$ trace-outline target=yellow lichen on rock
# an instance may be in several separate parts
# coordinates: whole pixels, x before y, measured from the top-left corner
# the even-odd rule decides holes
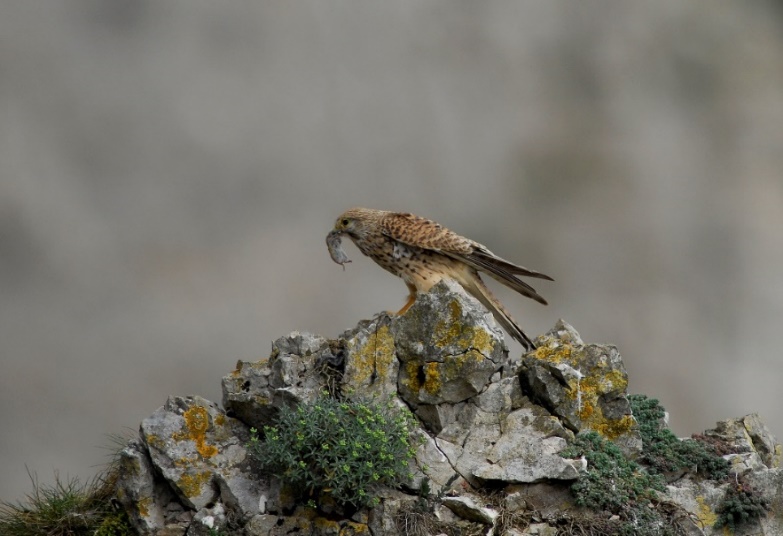
[[[371,533],[367,524],[348,521],[341,529],[338,536],[370,536]]]
[[[340,531],[340,526],[338,522],[322,517],[317,517],[314,521],[314,527],[319,534],[333,534],[337,535]]]
[[[431,394],[437,394],[440,390],[442,382],[441,381],[441,375],[439,369],[439,363],[433,362],[425,364],[424,371],[425,382],[423,386],[426,391]]]
[[[421,387],[421,383],[419,380],[419,376],[418,372],[419,368],[419,363],[415,361],[409,361],[405,363],[405,371],[406,373],[401,379],[407,388],[416,393]]]
[[[394,340],[387,326],[383,326],[369,336],[366,342],[361,346],[355,349],[352,372],[354,384],[362,385],[368,382],[373,374],[377,374],[381,380],[386,380],[385,376],[391,368],[392,363],[395,358]]]
[[[627,386],[627,378],[618,370],[603,372],[594,370],[588,372],[586,376],[580,380],[571,380],[566,395],[573,400],[579,400],[580,404],[577,414],[587,429],[592,429],[611,441],[632,431],[637,424],[632,415],[625,415],[618,419],[610,419],[605,416],[598,401],[601,395],[611,392],[623,392]]]
[[[448,305],[449,309],[449,318],[439,321],[434,329],[433,336],[435,346],[442,348],[453,345],[465,350],[472,348],[487,355],[491,353],[494,347],[493,340],[491,336],[486,330],[472,326],[467,326],[461,322],[462,310],[460,303],[456,300],[452,300]]]
[[[573,353],[573,345],[565,344],[550,337],[547,337],[545,343],[540,345],[532,354],[535,358],[545,361],[556,363],[560,363],[566,361],[570,361]]]
[[[206,433],[209,427],[209,414],[206,408],[195,405],[184,412],[183,416],[185,420],[185,429],[181,432],[173,434],[173,439],[180,441],[185,440],[192,440],[196,445],[196,449],[202,457],[209,458],[217,454],[217,448],[213,445],[206,444]]]
[[[713,512],[703,496],[697,496],[696,501],[698,504],[698,511],[695,513],[701,525],[711,527],[717,522],[718,518],[717,514]]]
[[[151,434],[146,434],[145,438],[145,442],[151,447],[155,448],[162,451],[165,447],[165,443],[162,438],[158,437],[157,435]]]
[[[188,497],[196,497],[200,495],[204,486],[210,482],[213,474],[211,471],[202,471],[202,472],[182,474],[177,483],[177,487]]]

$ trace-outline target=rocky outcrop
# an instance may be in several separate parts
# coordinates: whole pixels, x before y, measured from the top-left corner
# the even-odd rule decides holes
[[[593,431],[617,445],[630,460],[638,456],[644,447],[626,392],[628,377],[616,347],[585,344],[573,328],[561,321],[549,332],[537,339],[538,349],[520,358],[510,357],[501,332],[484,308],[455,284],[443,282],[418,299],[406,314],[395,318],[383,313],[332,340],[298,331],[274,341],[269,359],[238,363],[236,369],[223,378],[223,408],[199,397],[172,397],[141,424],[141,435],[124,449],[117,496],[140,534],[344,535],[449,534],[555,534],[563,524],[583,524],[595,533],[610,532],[623,521],[611,513],[593,512],[577,506],[569,487],[589,472],[586,458],[567,459],[559,454],[581,433]],[[313,401],[325,390],[335,396],[391,397],[414,412],[420,423],[412,479],[402,490],[385,490],[375,508],[345,512],[325,504],[298,504],[276,479],[257,470],[247,452],[250,430],[274,424],[280,408]],[[783,451],[756,415],[721,423],[703,436],[724,446],[737,481],[763,494],[773,513],[750,525],[749,531],[780,535],[783,482],[780,466]],[[731,481],[708,481],[685,469],[656,500],[678,533],[711,534]]]

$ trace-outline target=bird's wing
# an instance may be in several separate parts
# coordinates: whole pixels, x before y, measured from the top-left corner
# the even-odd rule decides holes
[[[485,272],[503,284],[522,294],[544,304],[548,303],[532,287],[513,274],[552,280],[549,276],[514,264],[495,255],[483,245],[457,234],[434,221],[407,213],[389,213],[382,218],[381,227],[383,233],[394,240],[413,247],[431,250],[460,261],[479,271]]]
[[[469,254],[473,248],[473,242],[453,232],[434,221],[407,213],[387,213],[381,220],[381,229],[383,234],[394,240],[413,247],[431,250],[446,254],[454,253]]]

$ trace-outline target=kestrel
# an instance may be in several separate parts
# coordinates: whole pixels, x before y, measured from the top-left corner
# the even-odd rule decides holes
[[[497,256],[483,245],[453,232],[433,221],[412,214],[353,207],[341,215],[326,240],[332,259],[341,265],[350,262],[340,246],[340,236],[347,235],[363,253],[383,268],[404,280],[409,290],[409,300],[397,314],[403,314],[414,302],[418,292],[427,292],[442,279],[453,279],[488,309],[509,334],[528,350],[535,348],[534,344],[485,285],[478,272],[484,272],[498,281],[523,295],[546,305],[546,301],[530,285],[519,279],[516,275],[552,280],[549,276],[514,264]]]

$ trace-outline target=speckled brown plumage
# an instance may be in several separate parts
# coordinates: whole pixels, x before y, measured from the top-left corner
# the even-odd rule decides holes
[[[339,237],[345,235],[352,239],[361,252],[375,261],[381,267],[404,280],[410,292],[409,299],[399,314],[403,313],[414,303],[417,292],[426,292],[443,278],[453,279],[492,312],[500,324],[527,349],[533,349],[533,343],[484,284],[478,272],[484,272],[500,282],[522,294],[543,304],[547,303],[532,287],[517,277],[518,275],[553,280],[549,276],[514,264],[497,256],[481,244],[457,234],[435,222],[409,213],[401,213],[354,207],[342,214],[336,221],[334,229],[326,237],[332,259],[341,264],[349,262],[339,245]]]

